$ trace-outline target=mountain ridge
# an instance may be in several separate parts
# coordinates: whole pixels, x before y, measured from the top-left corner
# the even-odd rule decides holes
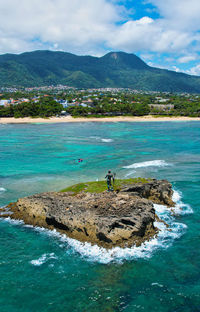
[[[15,86],[22,87],[29,87],[61,84],[79,88],[95,88],[110,87],[129,88],[147,91],[156,91],[181,92],[200,93],[200,77],[188,75],[184,73],[179,73],[172,71],[149,66],[144,61],[134,54],[125,53],[121,51],[117,52],[110,52],[101,57],[89,56],[79,56],[68,52],[44,50],[38,50],[30,52],[25,52],[21,54],[6,54],[0,55],[0,87],[7,87]]]

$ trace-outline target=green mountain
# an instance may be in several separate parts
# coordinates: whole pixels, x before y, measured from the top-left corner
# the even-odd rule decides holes
[[[111,87],[130,88],[144,90],[150,90],[176,92],[183,92],[200,93],[200,77],[184,74],[162,69],[150,67],[138,57],[133,54],[129,54],[122,52],[111,52],[102,57],[82,56],[77,56],[70,53],[63,52],[43,51],[36,51],[23,53],[19,55],[11,54],[0,55],[0,87],[19,86],[30,87],[35,86],[54,85],[61,84],[81,88],[90,88]]]

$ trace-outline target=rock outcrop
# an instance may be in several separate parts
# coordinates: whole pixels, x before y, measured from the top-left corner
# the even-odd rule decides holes
[[[16,203],[12,203],[8,207],[12,213],[11,218],[24,220],[25,223],[57,230],[83,242],[90,242],[108,248],[119,246],[123,247],[127,246],[138,245],[154,236],[158,232],[154,226],[154,222],[156,217],[153,202],[172,206],[173,204],[171,197],[173,192],[171,185],[168,181],[151,180],[145,183],[128,184],[124,183],[119,191],[113,192],[92,193],[82,192],[75,194],[71,192],[51,192],[38,194],[24,198],[19,199]]]
[[[149,199],[158,204],[162,204],[166,205],[170,207],[174,206],[174,201],[173,203],[172,198],[173,192],[171,184],[166,180],[161,180],[151,179],[147,183],[125,184],[121,187],[121,192],[127,192],[137,196]]]

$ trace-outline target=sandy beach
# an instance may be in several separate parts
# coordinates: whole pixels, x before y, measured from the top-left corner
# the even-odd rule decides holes
[[[55,123],[76,122],[142,122],[149,121],[147,122],[174,121],[200,121],[200,117],[157,117],[149,115],[147,116],[135,117],[129,116],[98,118],[74,118],[70,116],[59,117],[43,118],[32,118],[28,117],[22,118],[16,118],[12,117],[8,118],[0,118],[0,124],[13,124],[34,123]]]

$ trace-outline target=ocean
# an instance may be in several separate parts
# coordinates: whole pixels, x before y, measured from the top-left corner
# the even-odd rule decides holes
[[[0,125],[0,206],[6,205],[21,197],[45,191],[60,190],[69,185],[85,181],[103,180],[108,169],[116,173],[117,178],[138,177],[168,179],[173,185],[176,207],[172,212],[163,205],[155,205],[156,213],[170,225],[169,231],[164,224],[156,223],[160,230],[159,236],[139,247],[117,248],[108,251],[102,248],[78,242],[56,232],[25,225],[20,221],[13,221],[8,218],[0,220],[0,312],[72,312],[116,312],[120,311],[131,312],[140,311],[179,312],[200,312],[200,220],[200,123],[196,121],[178,122],[146,122],[80,123]],[[78,158],[82,158],[83,162],[79,163]]]

